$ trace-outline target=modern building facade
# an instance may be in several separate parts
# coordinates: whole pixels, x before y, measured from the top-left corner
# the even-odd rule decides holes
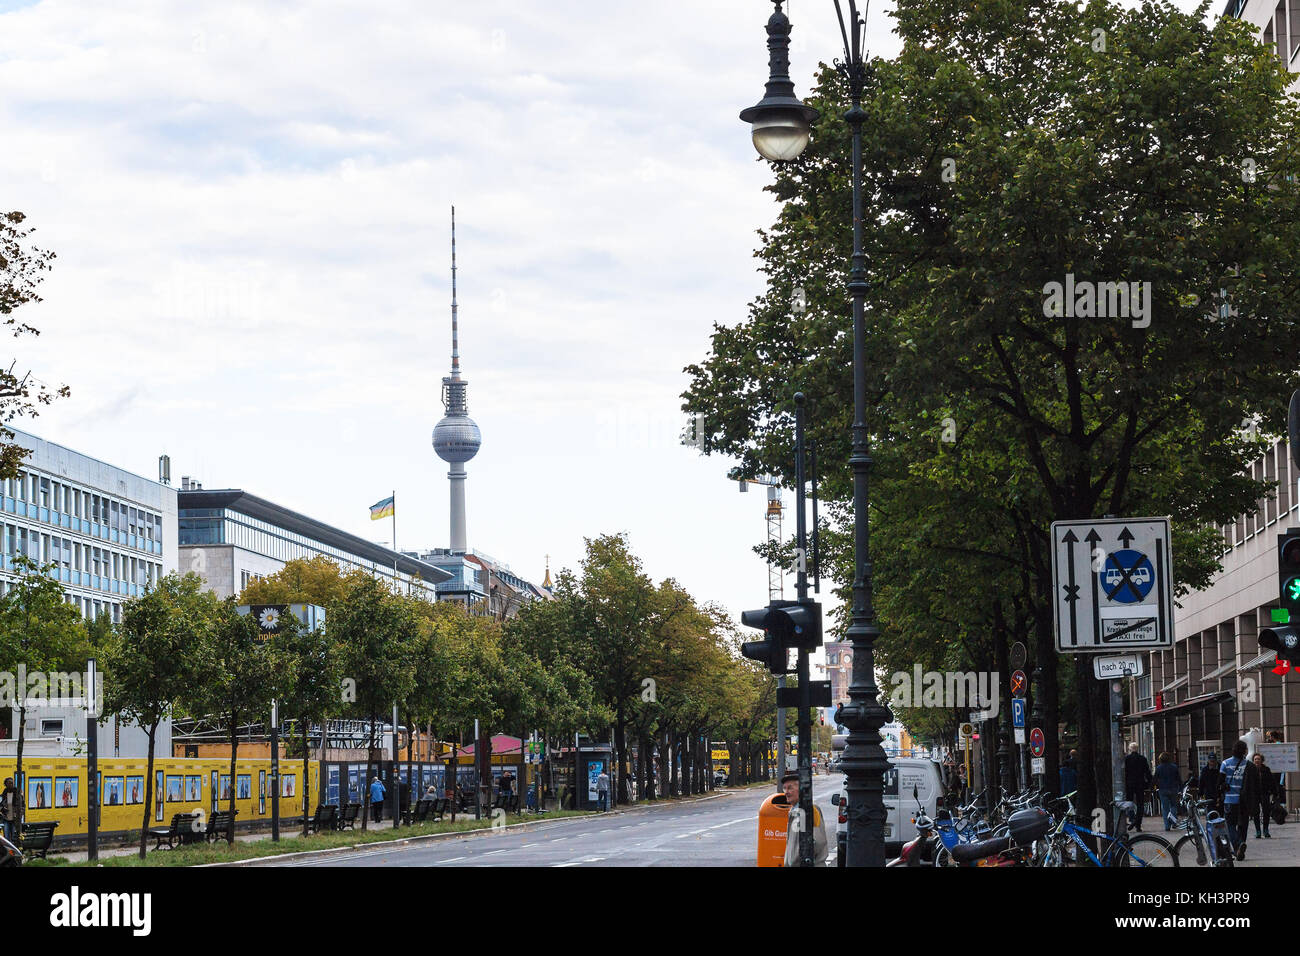
[[[409,556],[440,568],[449,574],[449,578],[437,586],[438,599],[458,601],[473,613],[488,614],[499,619],[513,617],[521,607],[535,599],[549,599],[549,593],[515,574],[508,566],[485,554],[474,550],[433,549],[421,552],[403,552]]]
[[[336,561],[345,572],[358,568],[397,585],[404,591],[432,600],[438,599],[438,586],[453,579],[451,572],[409,555],[396,552],[239,489],[206,490],[184,478],[178,493],[178,561],[181,572],[196,571],[220,598],[238,594],[252,581],[275,573],[293,558],[308,559],[322,555]]]
[[[1263,42],[1274,50],[1279,59],[1297,78],[1291,89],[1300,89],[1300,0],[1228,0],[1223,16],[1238,18],[1254,26]]]
[[[14,577],[14,558],[21,553],[41,565],[50,565],[64,587],[66,597],[88,620],[107,613],[115,623],[120,620],[122,602],[143,593],[148,586],[178,567],[177,494],[173,488],[29,434],[15,430],[15,443],[31,451],[17,478],[3,481],[3,527],[0,531],[4,562],[0,574],[0,592],[6,591]]]

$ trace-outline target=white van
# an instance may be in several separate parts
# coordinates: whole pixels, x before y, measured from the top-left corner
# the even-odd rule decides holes
[[[930,759],[909,757],[890,757],[890,770],[886,773],[884,783],[884,802],[886,809],[885,836],[886,854],[891,858],[898,856],[903,844],[915,838],[917,833],[913,820],[916,813],[918,799],[931,819],[943,805],[942,777],[939,765]],[[844,798],[845,790],[833,796],[839,810],[837,828],[837,864],[843,866],[844,848],[847,831],[847,817],[838,803]],[[912,796],[914,786],[917,792],[917,799]]]

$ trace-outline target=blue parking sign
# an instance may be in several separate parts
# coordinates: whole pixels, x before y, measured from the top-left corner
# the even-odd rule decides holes
[[[1013,728],[1024,728],[1026,725],[1026,711],[1025,700],[1022,698],[1012,698],[1012,708]]]

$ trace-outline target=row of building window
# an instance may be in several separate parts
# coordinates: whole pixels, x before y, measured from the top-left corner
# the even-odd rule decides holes
[[[1273,493],[1257,502],[1257,511],[1239,516],[1236,521],[1220,528],[1224,539],[1225,553],[1282,520],[1290,520],[1296,508],[1295,493],[1297,477],[1290,458],[1289,444],[1285,439],[1277,442],[1260,458],[1251,463],[1248,473],[1251,479],[1276,482],[1277,486]]]
[[[12,570],[14,556],[22,554],[41,565],[53,565],[52,572],[58,580],[81,587],[130,596],[137,596],[161,577],[163,565],[139,557],[84,543],[75,539],[46,533],[13,524],[5,524],[0,535],[3,545],[4,569]]]
[[[120,623],[121,617],[121,603],[65,592],[64,600],[78,609],[84,618],[91,620],[98,618],[102,614],[108,614],[113,623]],[[0,580],[0,595],[6,594],[12,586],[11,582]]]
[[[164,535],[161,515],[106,496],[74,487],[56,479],[32,473],[20,472],[18,476],[4,481],[4,509],[8,512],[151,553],[161,554]]]
[[[359,559],[354,555],[297,533],[235,511],[224,509],[189,509],[178,520],[180,547],[220,544],[232,545],[280,561],[287,561],[299,558],[308,559],[322,554],[346,566],[357,567],[382,577],[394,578],[394,568]],[[431,581],[427,586],[432,592],[433,586]]]

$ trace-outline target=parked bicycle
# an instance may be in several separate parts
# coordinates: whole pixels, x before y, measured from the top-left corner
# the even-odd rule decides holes
[[[1044,842],[1044,848],[1036,864],[1047,868],[1081,864],[1084,858],[1097,867],[1178,867],[1178,858],[1173,846],[1166,840],[1154,834],[1140,833],[1131,837],[1128,832],[1128,812],[1136,808],[1130,800],[1112,803],[1112,815],[1115,822],[1113,833],[1098,833],[1074,822],[1076,812],[1072,802],[1077,790],[1056,801],[1057,806],[1064,805],[1057,825]],[[1086,836],[1098,840],[1098,853],[1094,853],[1086,841]]]
[[[1214,801],[1193,798],[1190,782],[1183,790],[1180,796],[1181,804],[1186,813],[1186,820],[1178,825],[1188,832],[1173,845],[1179,865],[1192,865],[1230,868],[1234,866],[1234,855],[1226,820],[1212,808]],[[1203,813],[1204,823],[1200,820]]]

